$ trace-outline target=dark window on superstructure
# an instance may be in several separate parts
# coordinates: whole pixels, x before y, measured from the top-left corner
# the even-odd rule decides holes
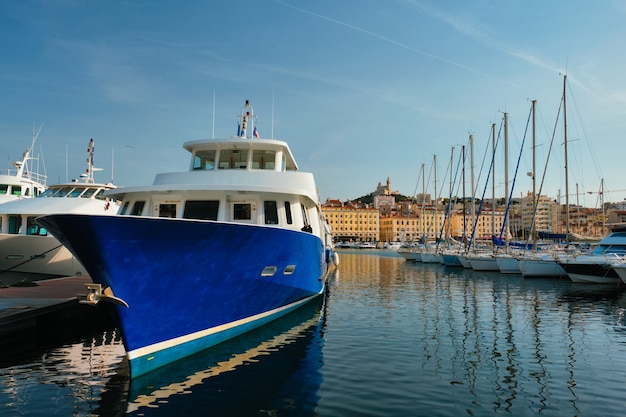
[[[36,222],[34,217],[30,216],[32,217],[27,217],[27,229],[26,234],[29,235],[35,235],[46,236],[47,234],[47,230],[43,227],[39,226]]]
[[[119,213],[120,215],[124,215],[128,209],[129,203],[129,201],[126,201],[123,205]]]
[[[177,205],[175,204],[169,203],[159,204],[159,217],[172,218],[176,218]]]
[[[237,203],[233,205],[233,220],[251,220],[252,212],[251,204],[245,203]]]
[[[0,195],[3,195],[7,194],[9,187],[7,184],[0,184]]]
[[[8,215],[9,228],[8,233],[11,234],[19,234],[21,225],[21,218],[18,216],[14,215],[10,215],[9,217]]]
[[[264,201],[265,224],[278,224],[278,212],[277,205],[276,201]]]
[[[304,204],[301,204],[304,227],[300,230],[308,232],[312,232],[312,228],[310,224],[308,219],[306,207],[305,208]]]
[[[11,194],[14,195],[18,196],[22,195],[21,187],[19,186],[13,186],[12,189]]]
[[[292,215],[290,202],[286,201],[285,202],[284,204],[285,208],[286,218],[287,224],[293,224],[293,220]]]
[[[218,216],[219,200],[208,200],[206,201],[186,201],[183,214],[183,218],[193,219],[212,220],[217,220]]]
[[[142,212],[145,205],[145,201],[136,201],[134,204],[130,213],[130,215],[141,215]]]

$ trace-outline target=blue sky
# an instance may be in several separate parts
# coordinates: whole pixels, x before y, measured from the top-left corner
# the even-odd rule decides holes
[[[596,207],[601,183],[604,179],[605,201],[622,201],[626,196],[624,161],[626,122],[626,53],[626,3],[619,0],[552,2],[536,0],[495,2],[480,0],[449,1],[383,0],[335,1],[254,0],[233,2],[129,0],[124,1],[26,0],[0,3],[0,155],[8,161],[18,159],[37,128],[43,124],[35,150],[51,184],[76,177],[84,170],[88,139],[96,142],[97,181],[133,186],[151,183],[156,173],[188,169],[188,154],[181,148],[184,141],[235,135],[238,113],[247,98],[254,105],[260,136],[288,140],[301,169],[315,173],[321,199],[351,199],[370,193],[389,176],[394,190],[406,195],[421,191],[420,166],[430,171],[434,154],[437,158],[439,186],[449,182],[448,166],[453,146],[456,160],[470,133],[474,135],[475,171],[480,197],[487,174],[479,171],[489,145],[492,122],[499,128],[505,111],[509,119],[509,177],[512,181],[532,102],[537,99],[537,178],[547,172],[542,193],[556,198],[565,191],[563,132],[559,124],[549,159],[547,155],[563,89],[563,74],[567,73],[568,157],[570,202]],[[514,191],[516,196],[531,190],[531,137],[527,134]],[[501,144],[496,155],[496,195],[504,196],[504,159]],[[428,189],[433,194],[432,174]]]

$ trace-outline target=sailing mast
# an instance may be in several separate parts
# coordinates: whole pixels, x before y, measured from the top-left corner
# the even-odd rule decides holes
[[[508,211],[509,204],[509,180],[508,173],[509,175],[508,162],[508,113],[504,111],[504,152],[505,174],[505,178],[504,182],[505,188],[505,197],[504,206]],[[508,225],[507,227],[508,219],[508,212],[504,215],[504,221],[503,225],[504,231],[504,237],[506,244],[505,248],[508,252]]]
[[[536,107],[537,99],[532,100],[532,201],[531,208],[533,208],[533,214],[534,212],[534,208],[537,203],[536,188],[536,112]],[[536,241],[536,232],[533,224],[531,224],[529,239],[533,242],[533,249],[535,249]],[[534,214],[531,218],[534,220]]]
[[[491,226],[492,232],[492,237],[495,237],[495,153],[496,149],[495,128],[495,123],[492,123],[492,153],[493,151],[491,167],[492,181],[492,222]]]
[[[438,220],[437,217],[438,217],[437,210],[438,203],[437,188],[437,176],[436,157],[436,153],[433,157],[434,180],[434,230],[435,240],[437,241]],[[438,244],[438,242],[435,243]]]
[[[566,243],[569,243],[570,224],[569,207],[569,190],[568,167],[568,148],[567,125],[566,100],[566,84],[567,74],[565,74],[563,80],[563,105],[564,147],[565,169],[565,184],[566,218]]]
[[[474,236],[475,219],[476,215],[475,208],[475,192],[476,194],[475,185],[475,180],[474,157],[474,145],[473,141],[474,139],[472,134],[469,135],[470,154],[471,186],[471,208],[470,206],[471,214],[471,222],[473,226],[470,236]],[[469,250],[469,244],[471,244],[471,240],[466,246],[466,250]]]

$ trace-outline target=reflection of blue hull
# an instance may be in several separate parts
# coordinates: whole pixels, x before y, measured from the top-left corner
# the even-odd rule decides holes
[[[50,215],[39,219],[84,265],[94,282],[111,288],[115,296],[125,301],[129,307],[113,306],[118,326],[121,330],[130,361],[132,376],[140,375],[255,328],[291,311],[323,292],[327,266],[323,244],[317,236],[308,233],[271,227],[203,221],[113,216]]]
[[[276,410],[276,415],[313,415],[319,399],[318,393],[322,380],[320,369],[323,364],[322,350],[323,344],[323,296],[317,298],[296,311],[269,324],[237,338],[130,381],[127,415],[142,415],[148,407],[150,416],[168,416],[185,409],[185,415],[249,416],[261,414],[258,410]]]

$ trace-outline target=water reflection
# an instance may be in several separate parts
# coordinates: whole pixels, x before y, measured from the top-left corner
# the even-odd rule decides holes
[[[525,280],[521,277],[446,268],[439,265],[414,263],[377,251],[341,253],[339,270],[330,278],[328,296],[262,328],[130,382],[124,352],[115,329],[87,334],[78,339],[64,340],[17,357],[0,356],[0,406],[10,415],[49,416],[53,409],[58,415],[129,416],[193,415],[300,416],[484,416],[503,415],[586,416],[623,414],[623,388],[626,384],[626,293],[612,286],[576,285],[564,280]]]
[[[170,416],[177,412],[183,415],[195,415],[201,414],[226,416],[259,415],[308,415],[313,415],[318,401],[317,391],[321,382],[320,368],[322,363],[323,331],[322,313],[324,298],[320,298],[278,320],[241,337],[224,343],[196,355],[132,380],[127,411],[128,415],[143,415],[148,409],[151,416],[165,415]],[[193,402],[188,401],[193,395]]]
[[[622,292],[616,287],[579,286],[564,280],[525,280],[520,276],[510,276],[459,269],[447,269],[439,265],[414,263],[382,257],[342,254],[341,261],[340,299],[332,299],[327,336],[336,340],[325,349],[325,360],[348,362],[364,381],[381,374],[381,369],[362,363],[358,366],[347,356],[331,351],[334,344],[369,345],[371,363],[384,363],[386,375],[393,375],[392,381],[405,383],[388,390],[381,386],[364,386],[359,411],[376,410],[378,405],[368,400],[376,393],[385,395],[386,401],[424,405],[423,409],[411,409],[411,415],[489,415],[501,413],[516,415],[598,415],[596,398],[603,397],[602,408],[618,412],[621,408],[620,386],[626,381],[614,371],[626,367],[626,354],[623,322],[626,300]],[[349,317],[363,338],[335,334],[348,327],[334,320]],[[335,368],[326,370],[332,377],[333,386],[342,388],[348,384],[348,378],[336,377],[341,371]],[[368,332],[366,324],[357,322],[367,312],[374,326],[381,319],[386,326]],[[621,380],[620,384],[605,384],[605,375]],[[333,408],[321,401],[320,410],[327,411]],[[337,312],[336,302],[342,304],[342,310]],[[387,410],[386,415],[401,415]],[[385,415],[379,407],[376,415]],[[392,355],[400,359],[388,361]]]

